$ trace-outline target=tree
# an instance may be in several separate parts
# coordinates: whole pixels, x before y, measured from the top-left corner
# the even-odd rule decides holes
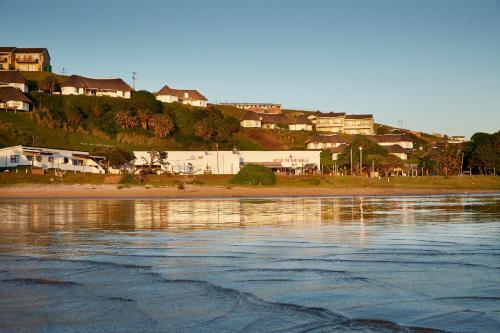
[[[148,174],[150,174],[159,167],[161,168],[162,166],[166,168],[169,164],[167,160],[168,158],[168,153],[164,151],[154,150],[148,152],[148,158],[142,157],[143,164],[138,175],[139,179],[139,183],[143,182]]]
[[[460,168],[461,158],[460,160],[459,150],[457,145],[448,143],[448,141],[444,141],[441,146],[434,158],[436,170],[438,174],[446,176],[450,174],[458,174]]]
[[[152,115],[146,110],[139,110],[137,113],[137,119],[140,127],[147,130],[148,129],[154,126],[154,121]]]
[[[127,111],[118,111],[115,115],[114,117],[115,123],[123,129],[137,127],[138,123],[139,123],[137,118],[129,112]]]
[[[371,141],[363,135],[358,135],[352,138],[350,143],[338,157],[338,163],[350,169],[351,160],[350,162],[350,153],[352,148],[352,161],[353,169],[355,173],[359,172],[360,151],[358,147],[362,147],[363,163],[364,166],[370,166],[374,164],[375,169],[384,174],[391,168],[397,167],[401,165],[401,160],[395,156],[391,155],[381,146]]]
[[[133,153],[129,151],[121,149],[117,147],[96,147],[91,151],[92,155],[106,157],[107,162],[106,167],[107,171],[109,171],[108,165],[116,169],[122,169],[126,165],[133,161],[135,157]]]
[[[495,173],[500,167],[500,131],[492,134],[482,133],[475,133],[472,137],[466,149],[467,153],[467,157],[471,166],[477,169],[479,173],[486,174],[495,170]]]
[[[175,127],[173,122],[169,115],[167,114],[157,114],[153,116],[152,115],[151,121],[152,122],[150,122],[156,136],[162,138],[166,137],[168,135],[173,131]]]

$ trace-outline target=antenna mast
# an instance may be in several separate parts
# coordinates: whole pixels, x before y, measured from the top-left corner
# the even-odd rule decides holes
[[[134,72],[133,72],[131,77],[133,81],[133,88],[135,91],[135,82],[137,79],[136,74],[138,73]]]

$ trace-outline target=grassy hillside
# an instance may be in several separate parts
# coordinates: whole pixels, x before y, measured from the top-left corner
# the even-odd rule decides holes
[[[20,144],[60,148],[90,150],[97,145],[113,145],[129,150],[149,149],[182,150],[199,150],[214,149],[217,143],[220,150],[230,150],[235,146],[243,150],[305,149],[305,142],[311,133],[277,130],[251,129],[240,129],[238,120],[244,111],[231,107],[212,106],[208,108],[198,108],[176,103],[169,104],[157,102],[151,94],[146,92],[136,92],[130,100],[106,97],[71,96],[51,95],[34,93],[29,95],[34,104],[34,111],[29,113],[0,112],[0,148]],[[170,133],[162,138],[156,135],[153,129],[136,125],[123,129],[116,121],[116,115],[121,112],[136,117],[145,114],[151,117],[155,115],[164,115],[172,120],[174,127]],[[49,73],[36,73],[41,77]]]

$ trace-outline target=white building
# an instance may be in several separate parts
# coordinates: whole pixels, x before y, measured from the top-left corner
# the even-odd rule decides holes
[[[61,86],[61,95],[76,95],[99,96],[119,97],[124,98],[130,98],[133,89],[120,78],[106,78],[104,79],[88,78],[76,75],[73,75],[68,78],[65,81]]]
[[[288,119],[284,114],[265,114],[248,111],[240,118],[240,126],[246,128],[260,128],[273,129],[281,127],[285,128],[287,127]]]
[[[164,172],[194,174],[237,174],[242,166],[250,163],[264,165],[272,169],[277,172],[297,173],[311,173],[320,169],[320,151],[235,151],[166,151],[166,159],[159,164],[153,155],[154,167],[158,173]],[[147,151],[134,151],[135,159],[134,166],[137,170],[151,164],[151,153]]]
[[[403,160],[407,160],[408,158],[407,150],[398,144],[393,144],[395,145],[384,145],[383,148],[387,150],[389,153],[390,154],[395,156]]]
[[[170,103],[177,102],[194,106],[199,107],[207,107],[207,98],[200,93],[196,90],[172,89],[166,85],[155,94],[157,100],[166,103]]]
[[[28,86],[26,83],[26,81],[19,71],[0,71],[0,87],[12,87],[17,89],[24,93],[28,93]]]
[[[5,87],[0,87],[0,109],[18,111],[29,111],[30,109],[31,100],[24,95],[19,89],[9,86]]]
[[[348,143],[348,139],[342,136],[338,135],[313,135],[306,141],[307,149],[314,150],[332,148],[340,146],[340,145]]]
[[[414,145],[413,144],[413,140],[409,137],[407,135],[401,134],[387,134],[383,135],[377,135],[367,136],[368,139],[382,146],[387,146],[398,145],[404,148],[405,149],[413,149]]]
[[[304,116],[300,116],[297,118],[289,121],[289,130],[296,131],[304,130],[305,131],[312,131],[313,129],[313,125],[311,120],[307,116],[303,115]]]
[[[31,166],[44,169],[54,169],[90,173],[104,173],[104,169],[95,160],[103,158],[90,156],[88,152],[46,148],[34,147],[30,147],[19,145],[18,146],[8,147],[0,149],[0,168],[7,168],[26,167]]]

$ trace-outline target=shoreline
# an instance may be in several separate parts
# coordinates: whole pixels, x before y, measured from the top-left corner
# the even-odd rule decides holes
[[[146,187],[138,186],[118,189],[116,185],[107,184],[101,185],[42,185],[24,184],[0,187],[0,199],[90,199],[94,198],[125,199],[158,199],[162,198],[179,199],[256,198],[305,197],[340,197],[363,196],[405,196],[428,195],[453,195],[476,194],[500,194],[500,190],[482,189],[419,188],[397,187],[386,188],[380,187],[348,187],[338,188],[316,187],[244,187],[198,186],[187,185],[185,190],[181,191],[174,187]]]

